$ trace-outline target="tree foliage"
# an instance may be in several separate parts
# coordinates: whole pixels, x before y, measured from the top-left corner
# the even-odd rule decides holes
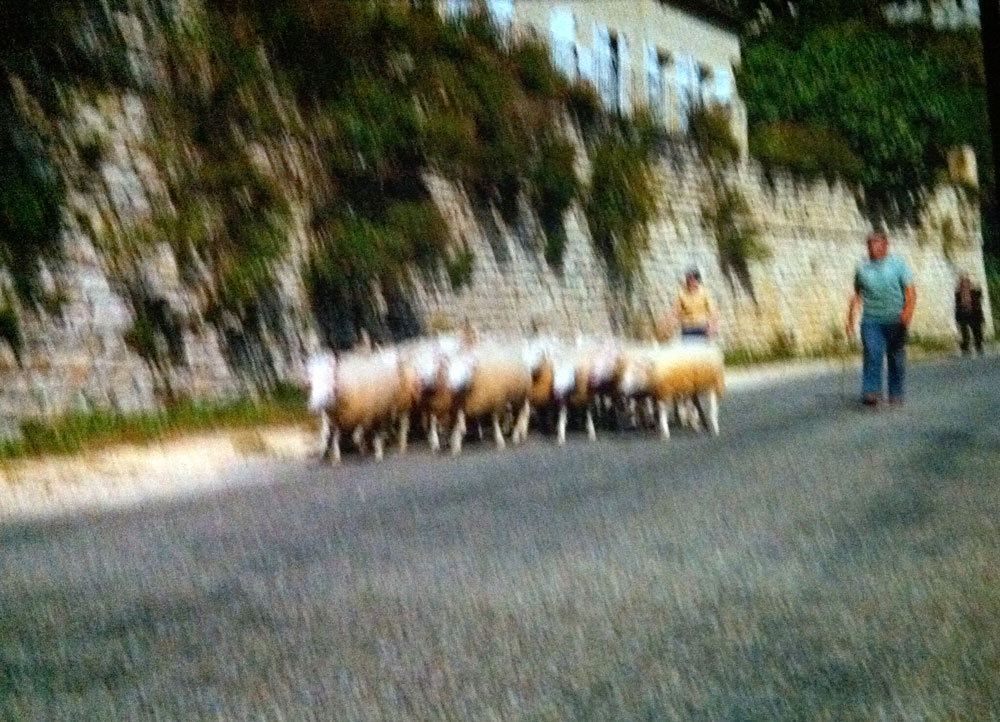
[[[850,21],[816,27],[795,38],[770,33],[747,46],[739,79],[751,127],[789,122],[827,131],[845,140],[852,151],[864,161],[859,174],[872,212],[910,214],[919,206],[921,189],[932,188],[948,148],[956,144],[982,142],[985,113],[981,69],[971,52],[949,53],[941,33],[920,29],[897,28]],[[975,34],[964,34],[963,41],[975,46]]]
[[[64,184],[50,158],[48,143],[39,134],[40,129],[22,113],[16,91],[19,87],[46,113],[59,113],[58,90],[60,82],[103,84],[122,78],[122,56],[114,51],[116,47],[108,27],[109,15],[80,0],[6,0],[0,4],[0,182],[0,261],[11,273],[17,293],[23,298],[37,298],[39,260],[58,254],[58,235],[61,225],[61,209],[65,194]],[[106,6],[110,13],[118,4],[111,1]]]

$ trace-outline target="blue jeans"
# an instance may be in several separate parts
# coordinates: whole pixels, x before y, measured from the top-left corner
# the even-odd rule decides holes
[[[907,329],[900,322],[886,323],[870,320],[861,320],[860,331],[863,350],[862,395],[881,395],[883,386],[883,362],[887,359],[888,383],[888,394],[890,398],[903,399],[905,372],[905,345]]]

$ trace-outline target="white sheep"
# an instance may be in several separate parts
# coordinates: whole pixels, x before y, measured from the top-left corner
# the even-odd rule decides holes
[[[618,392],[617,383],[620,371],[621,344],[613,340],[591,340],[578,338],[575,347],[567,353],[566,360],[572,364],[574,387],[567,400],[570,405],[585,408],[585,424],[589,440],[597,439],[593,417],[593,410],[606,410]]]
[[[403,361],[398,349],[391,348],[361,353],[346,353],[338,357],[328,352],[319,353],[309,361],[308,368],[310,390],[309,409],[321,416],[321,447],[324,460],[332,453],[334,463],[341,461],[340,438],[342,430],[351,430],[360,446],[365,431],[372,431],[375,459],[381,459],[383,455],[385,427],[396,419],[400,420],[399,447],[401,452],[406,451],[409,422],[409,413],[419,394],[419,386],[412,367]]]
[[[451,451],[454,456],[460,453],[467,419],[491,417],[497,447],[504,448],[505,442],[499,420],[510,408],[519,409],[511,439],[516,444],[526,438],[530,409],[531,373],[515,344],[486,341],[464,349],[448,358],[442,368],[440,377],[444,384],[438,391],[440,399],[448,404],[447,411],[452,416]]]
[[[565,435],[570,398],[576,388],[577,368],[577,355],[574,349],[555,337],[536,337],[526,342],[521,355],[527,364],[532,375],[532,385],[529,399],[531,408],[541,410],[554,408],[558,409],[557,426],[557,442],[560,446],[565,443]]]
[[[431,338],[421,338],[401,345],[400,349],[403,361],[411,369],[416,386],[416,395],[413,411],[426,415],[428,423],[428,440],[432,451],[438,451],[440,446],[438,429],[441,421],[449,422],[454,404],[451,385],[464,386],[461,378],[449,384],[448,378],[449,368],[449,360],[464,352],[464,342],[460,337],[452,335],[444,335]],[[452,368],[452,375],[456,376],[456,369]]]
[[[705,413],[707,426],[713,435],[719,434],[718,415],[718,402],[724,392],[724,363],[722,351],[715,345],[677,343],[664,346],[635,347],[623,356],[618,388],[624,396],[632,398],[647,395],[656,401],[659,431],[664,438],[669,438],[668,409],[678,399],[698,398]]]

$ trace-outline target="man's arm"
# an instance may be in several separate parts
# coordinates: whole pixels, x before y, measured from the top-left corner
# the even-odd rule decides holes
[[[847,318],[845,329],[847,337],[850,338],[856,334],[858,314],[862,306],[862,298],[860,292],[855,291],[850,298],[849,302]]]
[[[900,320],[903,326],[909,326],[911,322],[916,300],[916,293],[914,285],[909,285],[904,288],[904,307],[900,316]]]

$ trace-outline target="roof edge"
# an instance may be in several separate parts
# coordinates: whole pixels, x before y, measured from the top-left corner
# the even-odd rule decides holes
[[[657,0],[660,4],[673,6],[709,21],[735,33],[739,33],[740,23],[735,11],[731,5],[723,0]]]

